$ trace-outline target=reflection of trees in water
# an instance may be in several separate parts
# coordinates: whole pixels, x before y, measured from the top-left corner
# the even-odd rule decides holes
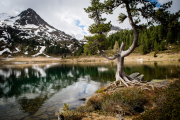
[[[29,114],[33,114],[37,112],[38,110],[44,103],[48,98],[47,96],[43,97],[39,97],[38,95],[38,97],[31,99],[27,99],[26,97],[22,97],[22,98],[18,100],[19,105],[20,103],[21,109],[22,110],[25,112],[28,112]]]
[[[115,79],[115,73],[112,67],[108,66],[107,69],[108,67],[108,71],[106,71],[102,72],[98,71],[98,67],[102,67],[100,66],[88,66],[84,67],[85,71],[89,76],[90,74],[90,78],[91,77],[93,81],[97,81],[105,83],[107,83],[107,81],[114,81]]]
[[[140,74],[144,74],[145,81],[149,81],[153,79],[159,79],[174,78],[179,78],[180,76],[178,73],[177,68],[176,70],[176,66],[172,65],[160,66],[158,66],[158,62],[157,64],[155,61],[154,66],[146,65],[137,66],[137,67],[135,66],[131,67],[129,66],[124,68],[126,73],[129,74],[131,74],[135,72],[139,72]]]
[[[18,98],[18,102],[21,106],[22,110],[31,114],[36,112],[43,103],[50,97],[61,89],[73,84],[73,83],[78,81],[80,77],[81,78],[85,78],[85,76],[89,76],[95,81],[106,82],[111,79],[108,79],[108,74],[105,72],[99,73],[97,67],[83,67],[77,66],[59,65],[55,65],[57,66],[50,67],[46,70],[45,67],[32,67],[22,69],[18,68],[6,69],[6,72],[11,74],[10,75],[5,77],[1,76],[3,79],[0,80],[0,85],[1,83],[0,90],[0,98],[7,99],[13,97],[14,97]],[[45,73],[47,75],[43,77],[41,77],[41,73]],[[92,80],[87,78],[86,82],[90,82]],[[43,72],[41,71],[41,72],[35,69],[36,68],[42,70],[44,70]],[[115,77],[114,76],[114,71],[109,72]],[[4,92],[4,89],[6,89],[8,88],[7,92]],[[17,77],[17,70],[19,75]],[[7,84],[5,85],[3,87],[3,84]],[[28,96],[30,95],[31,97]]]
[[[1,69],[1,72],[5,74],[5,75],[0,74],[0,88],[0,98],[6,99],[11,97],[15,97],[18,98],[18,102],[21,106],[24,111],[27,112],[31,113],[35,113],[39,108],[48,98],[52,96],[57,92],[66,87],[82,79],[89,83],[92,81],[98,82],[103,85],[104,84],[105,84],[109,81],[114,81],[115,77],[116,67],[112,65],[103,66],[104,67],[109,70],[105,71],[98,71],[98,67],[102,67],[102,65],[91,66],[85,65],[87,66],[69,65],[54,65],[56,66],[49,67],[43,66],[45,67],[39,67],[39,66],[20,69],[21,68],[11,68]],[[138,72],[145,75],[145,80],[150,80],[155,78],[158,79],[163,79],[167,77],[178,77],[178,71],[173,69],[176,67],[171,65],[169,66],[160,66],[156,63],[155,62],[154,66],[145,65],[135,66],[131,67],[131,65],[125,66],[125,71],[127,74],[131,74],[135,72]],[[40,75],[44,73],[46,75]],[[85,77],[88,76],[90,77]]]
[[[107,81],[111,81],[115,80],[115,72],[113,67],[108,66],[108,71],[100,72],[99,72],[97,68],[101,66],[79,66],[73,65],[75,66],[65,65],[57,65],[46,69],[44,68],[46,67],[41,67],[42,71],[43,69],[46,74],[47,75],[45,77],[41,77],[40,73],[34,69],[30,68],[21,69],[17,68],[7,69],[3,69],[4,73],[9,74],[4,76],[7,76],[5,77],[4,77],[0,75],[1,80],[0,81],[0,97],[4,97],[6,98],[14,96],[17,97],[21,95],[21,94],[30,93],[37,93],[46,92],[48,93],[53,90],[54,92],[59,90],[78,81],[78,78],[85,78],[88,74],[91,78],[91,80],[106,83]],[[159,79],[163,79],[167,77],[178,77],[178,70],[174,71],[174,66],[160,66],[156,63],[155,62],[154,66],[142,65],[136,67],[136,66],[131,67],[129,64],[129,66],[124,68],[126,73],[129,74],[139,71],[138,72],[145,75],[145,80],[150,80],[155,78]],[[20,74],[17,78],[17,73]],[[91,82],[89,81],[87,80],[87,82]]]

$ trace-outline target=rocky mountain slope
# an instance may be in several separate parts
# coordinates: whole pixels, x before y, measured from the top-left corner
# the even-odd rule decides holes
[[[47,52],[52,46],[58,50],[57,55],[67,54],[71,55],[75,52],[78,52],[79,48],[83,45],[76,40],[71,36],[62,31],[59,30],[50,25],[39,16],[33,9],[29,8],[28,9],[22,12],[17,16],[13,17],[8,15],[4,13],[0,14],[0,56],[9,57],[9,56],[13,56],[18,53],[18,55],[26,55],[33,56],[37,54],[38,53],[47,54]],[[54,46],[58,46],[60,50],[59,51],[57,47]],[[52,52],[48,52],[50,55],[51,53]],[[42,47],[44,51],[41,50]]]

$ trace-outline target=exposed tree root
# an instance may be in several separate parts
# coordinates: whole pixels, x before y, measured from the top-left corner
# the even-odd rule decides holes
[[[123,85],[120,83],[122,83],[127,87],[132,86],[136,86],[134,85],[139,86],[144,85],[141,83],[141,79],[137,79],[127,75],[125,72],[122,72],[121,78],[117,73],[118,76],[116,76],[116,81],[119,81],[120,84],[118,85]]]
[[[155,89],[156,88],[161,88],[163,89],[168,87],[165,85],[160,84],[151,82],[142,81],[144,75],[139,75],[142,77],[137,77],[138,73],[133,73],[133,75],[131,74],[132,75],[127,75],[124,71],[121,75],[121,77],[119,76],[117,76],[119,74],[116,74],[116,77],[117,80],[115,81],[105,89],[112,89],[110,88],[116,89],[118,87],[125,87],[136,86],[140,86],[138,87],[142,89],[140,90],[145,90],[150,91]]]
[[[127,79],[128,78],[124,76],[123,78],[121,77],[120,76],[118,81],[114,81],[113,84],[109,85],[106,89],[112,88],[115,89],[119,87],[125,87],[136,86],[140,86],[138,87],[142,89],[140,90],[145,90],[150,91],[155,89],[156,88],[160,88],[164,89],[168,87],[166,85],[162,85],[157,83],[151,83],[149,82],[143,83],[139,81],[134,79],[135,80],[129,81],[131,80]]]

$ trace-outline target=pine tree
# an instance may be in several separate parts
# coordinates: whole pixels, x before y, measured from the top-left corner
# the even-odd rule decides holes
[[[171,30],[168,30],[167,37],[167,44],[170,43],[174,42],[173,41],[173,38]]]
[[[146,31],[144,34],[145,47],[145,50],[146,52],[149,51],[150,47],[150,42],[148,38]]]
[[[119,41],[116,41],[114,47],[114,53],[117,53],[119,49],[118,42]]]
[[[156,52],[156,54],[159,50],[159,45],[156,40],[154,43],[154,49]]]
[[[89,13],[89,18],[93,19],[95,23],[88,27],[90,28],[88,29],[91,34],[95,34],[92,36],[85,36],[85,39],[88,40],[88,46],[87,44],[85,49],[87,52],[87,49],[93,50],[102,49],[105,45],[106,38],[106,34],[103,33],[106,33],[111,30],[111,22],[105,23],[103,23],[107,20],[106,19],[101,17],[101,15],[103,12],[103,6],[104,6],[101,2],[100,4],[100,0],[91,0],[91,6],[86,9],[85,7],[84,11],[85,9],[85,12]],[[113,45],[112,47],[115,45],[111,44]]]
[[[141,16],[149,20],[148,25],[150,25],[155,22],[160,23],[166,26],[169,21],[166,16],[171,16],[170,15],[170,13],[166,10],[172,5],[172,1],[165,4],[161,5],[159,9],[156,8],[157,2],[153,2],[146,0],[108,0],[104,1],[104,4],[99,2],[101,1],[99,0],[91,0],[91,6],[84,10],[89,14],[89,18],[93,19],[95,23],[90,26],[89,27],[89,32],[94,35],[93,36],[85,37],[88,41],[89,48],[90,47],[97,47],[101,55],[110,60],[118,59],[117,60],[117,64],[116,81],[120,80],[122,82],[128,87],[129,87],[129,85],[135,84],[133,80],[134,80],[134,79],[127,75],[124,71],[124,58],[133,52],[137,45],[138,41],[139,34],[139,30],[144,29],[145,25],[139,25],[140,19],[139,17]],[[134,38],[132,43],[130,47],[126,50],[123,48],[127,47],[124,42],[122,42],[120,48],[119,53],[114,55],[113,57],[109,57],[105,55],[102,49],[106,40],[106,33],[110,30],[111,26],[110,22],[108,23],[104,23],[106,19],[101,16],[104,12],[109,13],[107,14],[112,14],[115,9],[115,8],[119,7],[127,9],[126,10],[127,14],[121,13],[120,13],[118,17],[118,21],[122,24],[127,17],[132,28],[134,34]],[[138,84],[139,83],[136,79],[136,84]],[[178,18],[178,15],[173,18]],[[164,15],[165,13],[166,15],[165,17]]]
[[[177,40],[177,44],[180,45],[180,32],[178,32],[176,40]]]
[[[143,43],[140,48],[140,50],[141,54],[145,54],[146,52],[146,45]]]
[[[165,42],[163,41],[162,40],[159,47],[161,48],[159,48],[162,52],[165,48]]]
[[[158,39],[160,40],[164,40],[162,39],[166,36],[164,36],[166,33],[164,28],[163,25],[159,25],[157,26],[158,28]]]

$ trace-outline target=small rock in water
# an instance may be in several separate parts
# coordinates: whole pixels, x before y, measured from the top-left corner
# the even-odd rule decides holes
[[[77,100],[85,101],[87,99],[85,98],[81,98]]]
[[[57,110],[55,113],[55,116],[59,116],[59,112]]]
[[[142,81],[144,80],[144,75],[143,74],[137,77],[136,78],[137,80]]]
[[[140,74],[136,72],[134,73],[133,73],[130,75],[128,75],[132,78],[134,78]]]
[[[124,117],[118,114],[117,113],[116,117],[121,120],[124,120]]]

